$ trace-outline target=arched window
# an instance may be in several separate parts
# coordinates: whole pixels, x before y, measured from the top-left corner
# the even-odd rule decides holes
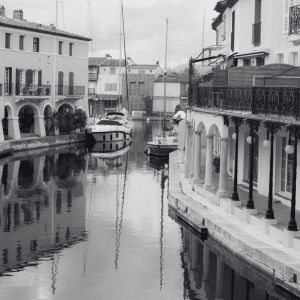
[[[64,88],[63,90],[64,80],[64,74],[61,70],[58,74],[58,95],[62,95],[64,94],[63,92]]]
[[[71,72],[69,74],[69,95],[74,95],[74,74],[75,73]]]

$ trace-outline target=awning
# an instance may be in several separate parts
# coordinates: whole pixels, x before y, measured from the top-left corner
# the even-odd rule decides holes
[[[259,57],[263,56],[264,57],[270,54],[268,53],[270,52],[262,51],[256,51],[258,52],[253,52],[238,54],[233,55],[233,58],[244,58],[255,57]]]

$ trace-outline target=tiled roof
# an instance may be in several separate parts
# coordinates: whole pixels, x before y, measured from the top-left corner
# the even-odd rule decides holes
[[[223,1],[218,1],[214,9],[216,11],[222,14],[223,14],[227,7],[231,8],[232,7],[239,1],[237,0],[221,0]]]
[[[169,73],[171,74],[167,74],[166,82],[183,83],[188,83],[188,77],[189,76],[176,73]],[[163,82],[164,80],[163,74],[160,74],[156,80],[154,81],[157,82]]]
[[[156,64],[134,64],[129,66],[128,65],[128,69],[155,69],[160,66]]]
[[[24,20],[15,19],[13,18],[9,18],[4,16],[0,16],[0,26],[14,28],[36,32],[41,33],[55,35],[70,38],[87,41],[91,41],[90,37],[86,37],[68,32],[58,29],[53,26],[49,26]]]
[[[104,57],[89,57],[89,66],[97,66],[118,67],[119,65],[119,59],[116,59]],[[122,58],[121,62],[121,66],[123,67],[125,66],[125,62]]]

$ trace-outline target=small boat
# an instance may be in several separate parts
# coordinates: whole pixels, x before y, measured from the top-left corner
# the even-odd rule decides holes
[[[132,134],[133,124],[134,123],[127,119],[123,112],[109,112],[97,123],[88,127],[86,131],[87,135],[89,141],[102,142],[123,141],[132,139]]]
[[[168,156],[170,152],[177,150],[178,142],[178,140],[176,136],[164,136],[166,137],[160,136],[156,136],[153,141],[147,142],[146,154],[150,155],[161,156]]]
[[[171,134],[167,135],[166,136],[166,131],[168,130],[167,126],[166,117],[166,98],[167,98],[166,94],[167,72],[167,51],[168,29],[168,19],[166,19],[166,36],[165,59],[165,69],[163,75],[164,81],[163,79],[164,87],[164,105],[162,125],[162,136],[154,136],[152,141],[147,142],[146,151],[147,155],[164,156],[168,156],[170,152],[174,151],[176,150],[178,145],[178,141],[177,137]]]

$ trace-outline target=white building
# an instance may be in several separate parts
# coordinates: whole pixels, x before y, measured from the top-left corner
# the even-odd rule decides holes
[[[87,111],[88,107],[88,48],[89,38],[59,30],[52,25],[48,26],[31,22],[24,19],[22,10],[15,10],[12,18],[5,16],[5,8],[1,5],[0,10],[0,50],[1,54],[0,69],[0,82],[3,83],[1,95],[0,116],[3,121],[0,126],[0,141],[6,137],[16,139],[20,139],[23,134],[34,134],[42,137],[51,133],[45,127],[45,123],[52,121],[51,114],[61,108],[73,110],[77,107]]]
[[[280,63],[299,65],[299,44],[300,40],[299,33],[299,22],[298,18],[300,7],[299,8],[300,0],[279,0],[275,1],[271,0],[227,0],[223,1],[218,1],[215,9],[219,14],[212,24],[212,28],[216,31],[216,44],[224,48],[218,52],[224,55],[223,67],[230,66],[260,66],[265,64]]]
[[[103,109],[115,109],[118,105],[119,100],[122,94],[122,76],[125,72],[125,62],[126,61],[112,58],[108,53],[105,57],[90,57],[89,60],[89,109],[90,115],[95,115],[103,113]],[[129,57],[127,60],[128,66],[134,63]]]
[[[190,108],[187,119],[185,153],[186,176],[191,179],[194,190],[209,197],[221,206],[228,208],[233,215],[269,234],[279,242],[283,242],[290,247],[299,243],[293,237],[298,236],[297,215],[300,210],[300,201],[299,192],[300,188],[299,167],[300,155],[297,151],[300,134],[300,113],[299,109],[300,93],[300,74],[298,58],[299,47],[296,34],[300,29],[300,23],[292,11],[298,10],[300,6],[291,6],[295,1],[228,0],[218,2],[216,6],[219,16],[213,21],[217,42],[225,47],[219,52],[225,54],[219,64],[223,71],[215,70],[211,86],[205,86],[196,81],[192,82],[192,88],[189,97]]]
[[[173,114],[175,113],[175,109],[177,105],[185,105],[187,102],[187,84],[188,82],[187,77],[176,73],[167,74],[166,81],[166,113]],[[163,112],[164,106],[164,78],[162,74],[154,81],[153,90],[153,113],[159,113]]]

